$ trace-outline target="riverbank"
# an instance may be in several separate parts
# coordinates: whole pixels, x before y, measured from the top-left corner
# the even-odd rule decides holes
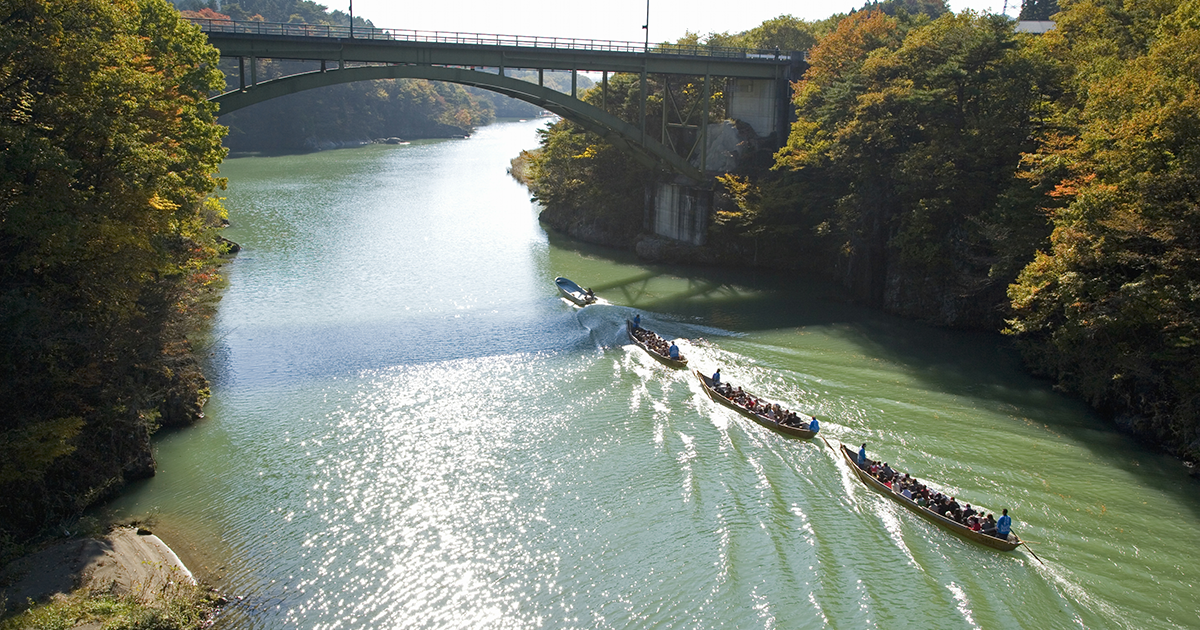
[[[103,536],[63,541],[10,563],[0,571],[0,607],[4,614],[21,613],[2,623],[1,628],[44,627],[51,621],[77,628],[122,627],[122,620],[137,621],[137,627],[165,628],[188,627],[210,616],[218,602],[216,594],[201,587],[192,573],[175,552],[160,538],[144,528],[123,526],[115,528]]]

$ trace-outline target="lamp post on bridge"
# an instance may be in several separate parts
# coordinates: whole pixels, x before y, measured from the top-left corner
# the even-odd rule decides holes
[[[649,0],[647,0],[646,5],[646,17],[645,22],[642,28],[645,32],[645,36],[644,53],[648,53],[648,28],[650,9],[650,4]]]

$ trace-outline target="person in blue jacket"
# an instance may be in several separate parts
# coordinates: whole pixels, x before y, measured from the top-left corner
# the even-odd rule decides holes
[[[640,320],[641,322],[640,314],[635,314],[633,321],[634,328],[635,330],[640,328]]]
[[[865,447],[866,447],[866,443],[863,443],[859,451],[857,459],[857,464],[860,468],[864,468],[866,464],[867,459]]]
[[[815,433],[819,431],[819,423],[816,417],[813,416],[809,425],[808,429]]]
[[[1008,515],[1007,508],[1002,510],[1002,515],[998,520],[996,524],[996,536],[1002,539],[1007,539],[1011,530],[1011,517]]]
[[[668,354],[671,359],[676,360],[680,359],[680,354],[678,346],[673,341],[668,350]]]
[[[712,379],[714,387],[721,385],[721,378],[720,371],[719,367],[713,375],[712,374]]]

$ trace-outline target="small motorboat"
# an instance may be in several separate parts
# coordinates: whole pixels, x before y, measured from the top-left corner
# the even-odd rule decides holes
[[[590,289],[585,289],[569,279],[564,277],[556,277],[555,282],[562,296],[581,307],[595,302],[597,298]]]

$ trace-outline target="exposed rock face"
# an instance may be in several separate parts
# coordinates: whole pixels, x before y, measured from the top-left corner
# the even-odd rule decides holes
[[[735,171],[744,158],[756,148],[758,137],[749,125],[740,121],[726,120],[708,125],[708,147],[705,167],[708,172],[723,173]],[[693,158],[693,165],[700,167],[699,158]]]

